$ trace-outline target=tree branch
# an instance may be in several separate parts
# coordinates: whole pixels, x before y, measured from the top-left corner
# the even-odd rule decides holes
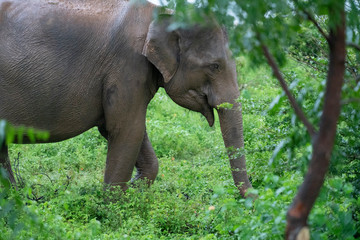
[[[291,205],[288,211],[287,216],[286,239],[298,239],[299,234],[302,229],[307,226],[307,219],[323,184],[325,176],[330,164],[331,154],[335,139],[336,134],[337,122],[340,114],[341,104],[341,90],[344,80],[346,52],[345,35],[345,16],[344,9],[338,9],[332,8],[332,12],[341,11],[342,15],[341,20],[336,27],[330,30],[329,40],[330,54],[329,68],[328,72],[323,111],[320,121],[320,130],[312,145],[313,149],[312,158],[305,179]]]
[[[329,37],[327,33],[325,33],[325,31],[321,28],[320,24],[316,21],[312,14],[306,10],[301,6],[297,0],[294,1],[297,6],[298,4],[298,6],[304,14],[305,14],[309,21],[311,21],[315,26],[323,37],[327,40],[328,43],[329,41]]]
[[[308,132],[312,138],[316,135],[316,131],[312,124],[309,121],[291,93],[273,57],[269,51],[267,46],[261,41],[259,34],[258,35],[258,40],[260,41],[263,52],[268,62],[268,63],[272,69],[274,75],[278,80],[289,100],[291,105],[293,108],[297,116],[302,122],[305,126]]]
[[[348,98],[350,99],[345,99],[341,101],[341,105],[345,105],[350,103],[354,103],[355,102],[360,103],[360,98]]]
[[[360,46],[352,42],[351,42],[346,45],[350,47],[351,47],[359,51],[360,51]]]
[[[317,21],[315,19],[309,12],[304,9],[301,10],[304,12],[308,19],[309,20],[313,23],[320,33],[327,41],[328,43],[329,41],[329,37],[321,27]]]

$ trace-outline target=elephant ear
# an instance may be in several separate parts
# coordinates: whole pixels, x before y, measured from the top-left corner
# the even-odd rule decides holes
[[[179,56],[180,52],[179,43],[179,36],[176,31],[168,31],[169,22],[168,19],[161,19],[159,20],[155,20],[150,24],[146,40],[144,45],[142,54],[159,70],[163,77],[165,83],[169,82],[175,74],[178,68],[179,62]]]

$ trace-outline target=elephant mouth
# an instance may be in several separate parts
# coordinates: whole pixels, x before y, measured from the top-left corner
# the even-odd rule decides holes
[[[208,99],[206,95],[204,96],[206,104],[201,112],[201,114],[205,117],[208,122],[208,123],[211,128],[214,124],[214,113],[213,106],[212,108],[208,102]]]
[[[201,113],[206,119],[211,128],[214,124],[214,108],[209,104],[207,95],[194,90],[189,90],[185,96],[173,95],[168,93],[171,98],[178,104],[181,106],[191,110],[194,111]]]
[[[190,89],[189,93],[193,100],[194,98],[195,102],[197,102],[198,105],[197,105],[196,109],[192,109],[194,110],[201,113],[206,119],[207,120],[210,127],[212,127],[214,124],[214,111],[212,106],[210,105],[208,96],[204,93],[199,91],[191,90]]]
[[[202,113],[205,117],[207,120],[210,127],[212,127],[214,124],[214,113],[213,108],[210,108],[209,111],[207,111],[203,113]]]

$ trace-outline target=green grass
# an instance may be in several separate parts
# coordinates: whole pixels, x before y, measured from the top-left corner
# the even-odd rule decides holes
[[[0,239],[267,239],[282,239],[285,227],[285,213],[303,179],[303,172],[306,167],[310,150],[308,145],[294,146],[294,151],[282,150],[275,157],[273,152],[284,138],[290,136],[288,147],[296,140],[292,132],[303,130],[300,125],[292,120],[292,112],[283,97],[270,111],[269,106],[281,92],[266,66],[253,69],[245,59],[239,59],[239,77],[241,84],[241,99],[243,106],[245,143],[248,171],[259,198],[255,201],[241,199],[233,183],[228,160],[225,152],[217,117],[215,125],[212,129],[200,114],[191,112],[176,105],[168,98],[163,90],[158,92],[148,108],[147,129],[150,139],[159,158],[160,170],[155,183],[149,188],[142,186],[130,188],[125,195],[118,192],[110,193],[103,191],[103,177],[107,144],[95,128],[75,138],[55,144],[19,145],[12,145],[10,149],[12,163],[18,158],[20,172],[25,184],[24,190],[0,195],[0,211]],[[354,187],[341,175],[330,175],[310,217],[312,239],[351,239],[360,225],[353,220],[356,214],[355,207],[360,205],[359,195],[354,195]],[[300,79],[307,79],[309,73],[297,66],[296,70]],[[293,71],[295,67],[290,62],[289,71]],[[294,93],[301,92],[295,87]],[[37,198],[37,202],[28,198]],[[111,201],[114,197],[120,201]]]

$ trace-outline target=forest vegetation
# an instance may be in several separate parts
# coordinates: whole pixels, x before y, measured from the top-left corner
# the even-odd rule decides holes
[[[0,239],[283,239],[290,221],[288,211],[295,198],[307,172],[315,150],[313,134],[322,130],[319,126],[323,118],[326,91],[329,81],[329,66],[332,55],[332,37],[337,37],[339,24],[346,24],[346,59],[339,103],[341,108],[337,122],[336,134],[328,168],[324,165],[326,177],[309,215],[305,220],[310,229],[310,239],[356,239],[360,238],[360,49],[359,1],[333,1],[329,0],[307,1],[260,1],[254,0],[246,4],[230,1],[223,3],[210,1],[195,1],[195,6],[183,1],[170,2],[168,6],[176,10],[179,21],[178,27],[212,13],[227,27],[237,67],[244,121],[244,135],[248,174],[254,188],[252,192],[257,198],[242,198],[234,185],[217,117],[214,127],[209,127],[206,121],[200,114],[189,111],[173,103],[162,88],[155,96],[148,108],[146,123],[149,136],[159,160],[160,166],[158,177],[150,188],[142,183],[132,186],[118,199],[119,192],[103,191],[103,176],[107,146],[105,139],[94,128],[77,137],[59,143],[28,145],[11,145],[10,152],[19,187],[18,191],[14,191],[2,175],[0,193]],[[5,132],[11,137],[20,131],[2,121],[0,125],[0,140],[4,140]],[[292,105],[278,80],[279,75],[283,79],[295,101]],[[294,109],[295,103],[307,117],[305,122]],[[234,16],[238,17],[238,24],[234,26]],[[108,201],[114,198],[118,201]]]

